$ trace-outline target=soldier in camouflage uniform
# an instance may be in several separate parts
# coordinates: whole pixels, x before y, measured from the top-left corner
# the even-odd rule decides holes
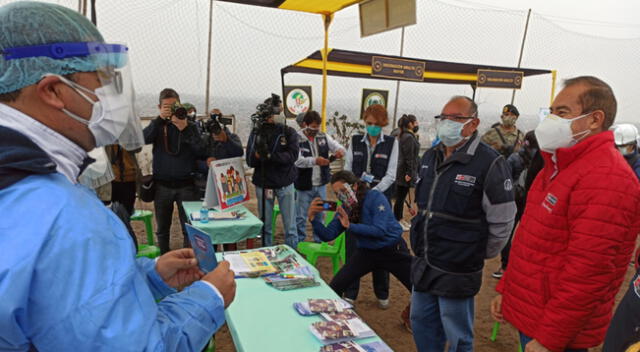
[[[518,152],[524,144],[525,136],[516,126],[516,122],[519,116],[519,112],[514,105],[508,104],[503,107],[501,118],[502,123],[496,124],[482,136],[482,141],[490,146],[501,154],[507,160],[512,153]],[[511,237],[509,242],[501,252],[501,265],[496,272],[492,273],[493,278],[501,279],[503,273],[507,266],[510,248]],[[520,205],[519,199],[515,202]],[[513,236],[513,232],[509,236]]]
[[[520,114],[514,105],[509,104],[504,106],[501,117],[502,123],[495,125],[482,136],[482,141],[489,145],[501,154],[507,159],[511,154],[518,151],[522,147],[524,140],[524,133],[517,129],[516,122]]]

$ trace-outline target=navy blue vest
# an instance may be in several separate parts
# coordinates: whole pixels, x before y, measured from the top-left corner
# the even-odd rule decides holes
[[[489,230],[482,203],[485,186],[485,177],[494,162],[500,155],[488,146],[480,142],[477,133],[462,150],[455,153],[448,159],[444,160],[444,153],[441,146],[430,149],[424,154],[418,171],[419,177],[415,193],[420,213],[414,221],[417,231],[412,231],[412,247],[417,257],[425,257],[425,246],[427,250],[426,257],[430,265],[445,272],[462,273],[471,273],[483,269]],[[425,231],[428,244],[424,245]]]
[[[311,190],[313,185],[312,176],[313,168],[298,168],[298,176],[295,182],[295,188],[302,191]],[[328,141],[325,135],[319,133],[315,138],[318,150],[318,156],[328,159],[329,157],[329,150]],[[302,157],[312,157],[311,145],[308,139],[304,139],[304,141],[299,144]],[[330,182],[330,169],[328,165],[320,167],[321,179],[321,186]]]
[[[395,140],[393,136],[384,135],[384,140],[376,145],[372,154],[371,169],[371,174],[375,177],[372,186],[376,186],[386,174]],[[363,140],[363,135],[356,135],[352,137],[351,145],[352,147],[352,171],[356,177],[360,178],[367,168],[368,156],[366,143]]]

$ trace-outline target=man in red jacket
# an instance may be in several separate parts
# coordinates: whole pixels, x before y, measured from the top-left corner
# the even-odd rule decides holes
[[[520,330],[520,340],[525,352],[558,351],[585,351],[603,341],[611,316],[615,296],[619,289],[628,265],[639,229],[640,199],[640,184],[624,159],[614,147],[612,132],[607,131],[614,121],[617,103],[610,86],[596,77],[585,76],[566,80],[564,88],[556,97],[551,107],[551,113],[540,124],[535,131],[545,162],[545,167],[537,176],[528,195],[526,208],[514,239],[509,266],[496,289],[500,294],[492,301],[491,312],[495,319],[502,322],[507,321]]]

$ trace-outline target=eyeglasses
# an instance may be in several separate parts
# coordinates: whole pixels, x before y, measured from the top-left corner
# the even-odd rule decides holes
[[[443,120],[447,119],[452,120],[467,120],[474,119],[477,117],[473,116],[468,116],[448,115],[437,115],[433,117],[438,120]]]

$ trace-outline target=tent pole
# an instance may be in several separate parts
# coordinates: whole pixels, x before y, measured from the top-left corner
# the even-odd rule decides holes
[[[557,71],[556,70],[552,70],[552,79],[551,90],[550,105],[552,105],[554,100],[556,84],[557,75]]]
[[[210,88],[211,66],[212,40],[212,20],[213,4],[214,0],[210,0],[209,15],[209,25],[208,42],[207,65],[206,83],[205,94],[205,110],[204,114],[206,115],[209,113],[210,101],[209,102],[210,94]]]
[[[392,128],[392,129],[396,127],[397,110],[399,98],[399,96],[400,80],[396,80],[396,91],[394,109]],[[405,32],[405,27],[403,26],[401,30],[401,37],[400,54],[401,58],[403,55],[404,44]]]
[[[517,67],[520,68],[523,55],[524,47],[527,35],[529,24],[531,12],[531,9],[529,9],[527,15],[526,21],[525,28],[521,45]],[[512,92],[511,103],[512,105],[514,102],[516,92],[515,88]]]
[[[328,50],[328,36],[329,28],[333,18],[333,14],[327,15],[323,14],[324,30],[324,46],[322,54],[322,111],[321,113],[322,117],[322,121],[321,128],[322,132],[326,132],[326,111],[327,89],[327,72]]]

